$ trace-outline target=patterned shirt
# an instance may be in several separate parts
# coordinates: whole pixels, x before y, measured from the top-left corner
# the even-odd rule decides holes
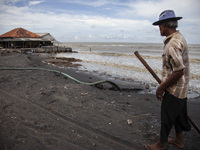
[[[184,69],[184,73],[182,77],[173,85],[167,89],[168,92],[178,98],[182,99],[187,97],[189,86],[189,73],[190,75],[189,68],[189,64],[188,49],[187,44],[184,38],[180,32],[178,31],[168,36],[164,39],[164,53],[162,57],[163,57],[163,66],[162,77],[162,81],[165,81],[172,72],[179,71],[183,69]]]

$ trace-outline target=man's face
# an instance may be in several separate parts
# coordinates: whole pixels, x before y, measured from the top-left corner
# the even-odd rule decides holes
[[[166,35],[167,32],[166,33],[167,30],[167,26],[163,23],[162,22],[159,26],[161,36],[167,36],[167,33]]]

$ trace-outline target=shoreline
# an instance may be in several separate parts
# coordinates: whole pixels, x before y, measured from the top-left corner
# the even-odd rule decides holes
[[[0,125],[0,130],[1,134],[0,139],[0,149],[8,149],[12,150],[23,149],[29,150],[33,149],[46,150],[56,149],[60,150],[65,149],[82,150],[95,149],[113,149],[118,150],[125,149],[140,150],[144,149],[144,145],[150,144],[159,140],[160,116],[160,102],[156,100],[155,96],[151,94],[140,94],[136,91],[116,91],[105,88],[104,90],[91,86],[76,83],[76,82],[59,74],[46,71],[32,70],[12,70],[0,70],[0,90],[1,94],[0,99]],[[46,57],[36,54],[7,53],[0,56],[0,67],[43,68],[57,70],[68,74],[75,78],[85,82],[93,82],[102,79],[92,74],[81,72],[76,69],[71,69],[70,67],[62,68],[57,67],[43,63]],[[199,135],[194,128],[189,132],[184,132],[185,149],[198,149],[200,145]],[[200,113],[199,111],[200,97],[188,101],[189,116],[200,126]],[[178,150],[174,145],[169,145],[170,150]],[[173,130],[169,137],[174,137]]]
[[[65,55],[62,56],[63,53],[60,54],[62,57],[56,56],[56,55],[51,57],[54,59],[60,60],[58,59],[65,60],[74,60],[70,62],[72,64],[66,64],[66,65],[71,67],[75,69],[80,72],[83,72],[89,75],[92,75],[97,77],[101,80],[108,80],[113,82],[117,84],[123,90],[137,91],[141,94],[150,94],[155,95],[156,89],[158,85],[159,84],[155,82],[155,83],[138,80],[131,79],[129,78],[115,77],[105,72],[91,71],[85,69],[81,69],[78,67],[84,66],[81,64],[82,60],[74,58],[73,56],[71,57],[64,57]],[[189,91],[188,95],[188,99],[192,99],[195,98],[200,97],[200,93],[195,89],[190,88]],[[57,67],[65,67],[65,64],[66,63],[60,64],[58,63]],[[54,62],[52,63],[49,60],[50,64],[55,64]],[[150,74],[149,72],[146,73]],[[151,77],[152,79],[154,78],[152,77]],[[154,80],[156,81],[155,78]]]
[[[132,44],[134,43],[123,44],[117,43],[108,43],[108,44],[100,42],[89,43],[85,42],[79,43],[72,43],[63,43],[63,45],[70,45],[75,51],[80,52],[80,55],[72,54],[69,56],[66,55],[66,57],[72,57],[83,60],[82,65],[84,66],[80,66],[80,70],[89,70],[90,73],[98,73],[98,75],[102,75],[111,78],[123,80],[124,77],[126,81],[129,80],[135,82],[141,82],[141,84],[149,84],[149,88],[153,87],[153,94],[155,94],[155,89],[158,85],[155,79],[151,75],[143,66],[138,60],[133,53],[136,49],[144,58],[149,64],[159,77],[161,77],[161,67],[158,66],[157,63],[161,63],[162,48],[162,44],[158,45],[146,43],[147,44],[141,45],[138,43]],[[191,58],[190,56],[191,64],[191,70],[190,87],[189,98],[192,98],[200,96],[199,90],[200,88],[198,83],[200,82],[198,65],[199,63],[199,59],[195,58],[199,56],[199,51],[197,54],[198,47],[190,46],[191,52],[190,50]],[[62,57],[66,54],[60,54],[58,56]],[[95,67],[96,64],[98,67],[98,71]],[[102,72],[97,72],[100,70]],[[120,57],[116,56],[120,55]],[[116,60],[113,59],[116,58]],[[105,55],[105,60],[104,58]]]

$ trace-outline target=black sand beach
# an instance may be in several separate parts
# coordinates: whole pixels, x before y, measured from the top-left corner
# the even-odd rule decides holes
[[[47,71],[35,70],[0,70],[0,150],[83,150],[126,150],[124,149],[140,150],[145,149],[144,145],[155,143],[159,139],[160,121],[160,102],[156,100],[155,95],[143,94],[139,94],[135,91],[115,91],[107,89],[103,90],[96,87],[80,84],[60,74]],[[100,78],[83,72],[79,72],[75,69],[67,68],[60,68],[41,62],[51,58],[39,56],[41,54],[25,54],[12,52],[6,53],[0,55],[0,68],[8,67],[17,68],[44,68],[57,70],[66,73],[79,80],[86,82],[92,82],[100,80]],[[185,150],[199,150],[200,144],[200,136],[193,127],[190,132],[185,132],[184,135]],[[188,107],[189,115],[200,127],[200,97],[188,100]],[[179,150],[175,146],[169,145],[169,150]],[[174,137],[174,129],[170,135],[170,137]]]

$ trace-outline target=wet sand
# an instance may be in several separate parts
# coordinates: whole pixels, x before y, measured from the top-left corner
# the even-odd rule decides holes
[[[140,94],[135,91],[117,91],[106,89],[102,90],[94,86],[89,86],[78,83],[60,74],[47,71],[35,70],[0,70],[0,149],[5,150],[67,150],[79,150],[83,149],[88,150],[94,149],[101,150],[113,149],[114,150],[123,150],[127,149],[137,150],[144,149],[144,145],[154,143],[159,139],[160,121],[160,102],[156,100],[155,95],[145,94]],[[0,56],[0,68],[7,67],[30,68],[44,68],[57,70],[66,73],[79,80],[86,82],[92,82],[100,80],[102,78],[90,74],[78,71],[69,67],[61,68],[43,63],[52,58],[43,57],[39,54],[5,53]],[[200,136],[193,127],[192,130],[184,133],[185,150],[198,150],[200,146]],[[188,100],[188,107],[189,115],[200,127],[200,97]],[[175,146],[169,145],[169,150],[179,150]],[[174,138],[174,129],[169,136]],[[107,87],[107,85],[102,86]]]

